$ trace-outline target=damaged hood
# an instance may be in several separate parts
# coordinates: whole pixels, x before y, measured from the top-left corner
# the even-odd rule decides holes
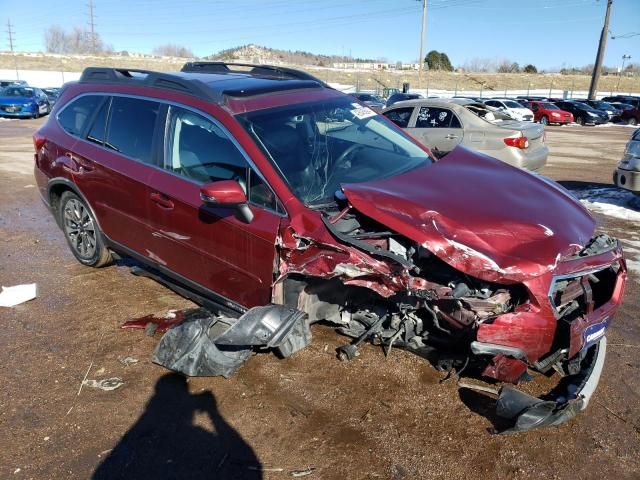
[[[510,166],[500,161],[458,146],[443,159],[431,165],[412,170],[400,175],[376,181],[343,185],[343,190],[351,205],[365,215],[418,243],[458,270],[487,281],[507,281],[518,282],[552,271],[562,257],[576,253],[587,243],[594,233],[595,221],[581,204],[560,186],[544,178]]]

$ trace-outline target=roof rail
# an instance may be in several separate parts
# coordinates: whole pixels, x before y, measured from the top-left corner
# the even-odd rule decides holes
[[[186,79],[176,75],[140,69],[113,68],[105,67],[88,67],[84,69],[78,83],[103,83],[140,85],[174,91],[197,97],[207,101],[219,102],[221,98],[219,94],[207,87],[206,83],[193,79]]]
[[[181,70],[182,72],[199,73],[224,74],[237,73],[270,78],[281,79],[288,79],[309,80],[314,81],[325,87],[328,87],[323,81],[314,76],[303,71],[286,67],[267,65],[240,63],[230,63],[217,61],[215,62],[189,62],[184,64]],[[250,70],[244,70],[233,67],[250,67]]]

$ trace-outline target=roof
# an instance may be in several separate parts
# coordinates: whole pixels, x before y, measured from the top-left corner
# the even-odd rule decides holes
[[[323,82],[304,72],[276,67],[264,66],[248,66],[252,68],[246,71],[232,70],[229,66],[235,64],[225,64],[221,62],[199,62],[185,64],[183,71],[166,73],[144,70],[97,67],[88,67],[82,73],[79,83],[118,84],[133,86],[143,86],[170,90],[183,93],[216,103],[223,103],[226,97],[248,97],[268,93],[304,89],[319,89],[328,88]]]

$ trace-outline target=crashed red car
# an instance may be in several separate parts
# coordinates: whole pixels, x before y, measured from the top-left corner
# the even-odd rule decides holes
[[[398,346],[455,369],[468,368],[505,385],[499,391],[498,414],[512,419],[514,431],[561,423],[586,407],[602,371],[606,347],[605,332],[622,298],[627,272],[619,242],[595,231],[594,219],[567,191],[553,182],[460,147],[440,161],[384,117],[303,72],[261,65],[247,68],[221,63],[195,63],[174,74],[95,68],[85,70],[79,82],[65,86],[47,123],[35,133],[35,174],[42,197],[58,221],[77,260],[89,266],[107,265],[114,254],[136,258],[148,274],[208,308],[185,316],[163,336],[153,357],[158,363],[190,375],[231,375],[256,348],[273,348],[286,357],[311,342],[309,324],[323,320],[336,325],[340,333],[358,339],[338,350],[340,358],[353,359],[362,340],[374,341],[388,350]],[[507,386],[529,378],[528,372],[558,373],[564,378],[556,390],[540,400]]]

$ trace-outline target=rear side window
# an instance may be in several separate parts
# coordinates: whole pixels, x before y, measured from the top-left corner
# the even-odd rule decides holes
[[[460,123],[450,110],[444,108],[432,107],[421,107],[416,122],[416,128],[460,128]],[[452,118],[456,119],[451,126],[452,119]]]
[[[398,126],[402,128],[407,128],[408,126],[411,115],[415,107],[403,107],[405,108],[400,108],[389,111],[382,114]]]
[[[153,101],[123,97],[113,97],[105,146],[122,154],[146,163],[152,163],[152,143],[155,126],[161,105]]]
[[[101,103],[104,97],[99,95],[87,95],[79,98],[68,104],[58,115],[58,120],[62,128],[68,133],[75,136],[81,136],[88,124],[94,113]]]

